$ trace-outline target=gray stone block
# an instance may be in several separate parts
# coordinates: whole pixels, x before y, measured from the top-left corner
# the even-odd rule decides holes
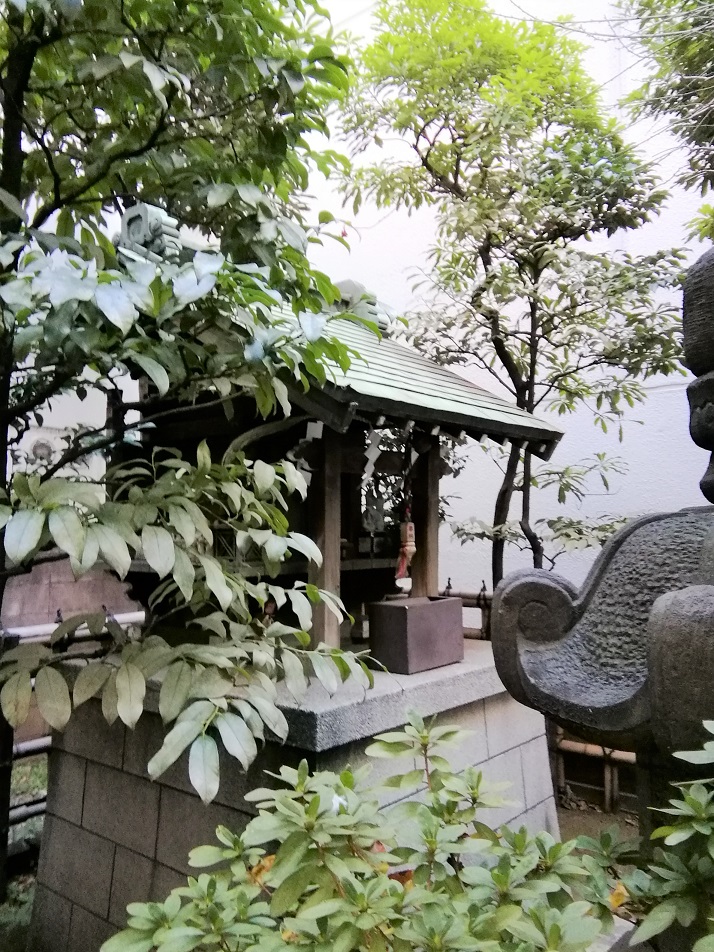
[[[196,846],[216,844],[215,829],[222,824],[235,832],[240,832],[251,818],[235,810],[218,804],[203,805],[197,796],[164,787],[161,794],[156,856],[158,862],[178,872],[188,875],[194,873],[187,863],[189,851]]]
[[[91,913],[77,905],[73,905],[69,937],[67,948],[67,952],[99,952],[102,944],[118,931],[110,922]]]
[[[367,692],[350,680],[331,698],[319,683],[312,684],[305,699],[298,706],[285,690],[280,696],[280,703],[290,726],[289,744],[306,750],[319,751],[330,750],[355,740],[363,739],[396,728],[405,723],[408,711],[414,709],[424,716],[443,713],[445,721],[453,709],[465,706],[502,692],[503,687],[495,671],[491,646],[485,642],[467,641],[465,645],[464,661],[442,668],[411,675],[396,675],[375,671],[373,689]]]
[[[81,825],[85,782],[86,762],[83,758],[74,756],[63,751],[51,750],[48,760],[48,776],[47,812],[77,825]]]
[[[88,763],[82,824],[88,830],[151,858],[155,855],[159,808],[160,787],[148,780],[95,763]]]
[[[67,952],[67,947],[72,909],[72,903],[67,899],[42,885],[38,884],[35,890],[32,921],[28,941],[28,949],[32,952]]]
[[[125,926],[127,917],[126,908],[129,903],[150,901],[155,865],[153,860],[118,845],[116,850],[110,897],[109,921],[120,929]]]
[[[489,757],[493,757],[505,751],[523,744],[545,733],[545,723],[542,714],[517,702],[505,692],[488,699],[485,703],[486,726]]]
[[[65,731],[53,733],[53,748],[66,751],[91,761],[121,769],[123,758],[124,738],[126,730],[118,719],[112,726],[108,725],[101,712],[100,702],[90,700],[75,710]]]
[[[107,840],[54,816],[48,815],[45,820],[38,872],[38,883],[103,918],[108,916],[115,846]]]
[[[461,772],[467,767],[480,765],[489,758],[485,713],[485,707],[490,703],[490,699],[484,701],[480,701],[445,712],[438,720],[439,724],[443,725],[451,724],[469,733],[464,742],[444,747],[444,754],[447,758],[454,772]]]
[[[372,739],[365,741],[357,741],[317,755],[317,769],[339,773],[348,767],[355,771],[365,767],[371,768],[367,784],[376,788],[392,776],[406,773],[415,769],[417,765],[415,759],[409,755],[391,759],[368,757],[365,751]],[[378,789],[378,798],[381,805],[385,806],[404,798],[404,791],[385,789]]]
[[[187,878],[186,874],[178,872],[175,870],[157,863],[155,863],[153,877],[150,889],[149,898],[150,901],[163,901],[175,888],[185,886],[187,882]],[[196,875],[199,871],[195,870],[191,870],[191,875]]]
[[[560,833],[557,812],[554,799],[552,797],[539,804],[529,810],[515,821],[516,824],[521,824],[526,826],[530,833],[534,834],[543,831],[550,833],[556,839],[560,839]]]
[[[530,808],[548,799],[552,800],[554,796],[546,736],[542,736],[525,744],[520,748],[523,772],[526,807]]]

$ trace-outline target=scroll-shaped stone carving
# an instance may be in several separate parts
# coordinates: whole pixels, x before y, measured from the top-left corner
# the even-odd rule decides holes
[[[492,639],[498,672],[512,696],[584,738],[609,747],[636,750],[640,782],[640,818],[643,833],[652,825],[651,805],[659,805],[671,795],[670,781],[691,778],[696,769],[670,757],[674,751],[699,747],[705,736],[700,722],[714,719],[714,505],[642,518],[631,522],[604,548],[580,591],[566,580],[544,571],[526,570],[506,577],[495,592],[492,616]],[[684,306],[685,360],[697,378],[688,388],[691,436],[695,443],[713,454],[699,487],[707,500],[714,503],[714,248],[691,267],[685,283]],[[689,952],[693,941],[687,930],[671,928],[655,942],[659,952]]]

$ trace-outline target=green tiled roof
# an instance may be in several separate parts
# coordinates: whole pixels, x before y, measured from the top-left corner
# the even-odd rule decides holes
[[[448,431],[463,431],[477,439],[486,435],[500,441],[506,440],[527,442],[536,455],[548,457],[563,434],[550,424],[519,409],[510,402],[495,395],[430,360],[405,344],[386,336],[378,338],[366,328],[350,320],[330,321],[329,331],[360,354],[360,359],[354,358],[347,372],[336,369],[334,381],[323,388],[326,394],[343,404],[357,403],[359,414],[382,415],[388,420],[402,421],[411,420],[439,426]]]

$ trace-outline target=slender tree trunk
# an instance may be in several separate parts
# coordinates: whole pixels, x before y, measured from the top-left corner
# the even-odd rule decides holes
[[[503,525],[508,519],[521,452],[520,444],[512,444],[504,476],[498,493],[494,510],[493,527]],[[494,590],[503,577],[504,571],[505,540],[501,538],[493,539],[492,548],[492,580]]]
[[[524,454],[523,467],[522,514],[520,523],[521,529],[531,549],[534,568],[539,569],[543,567],[544,550],[542,541],[531,524],[532,464],[532,453],[526,449]],[[525,408],[529,414],[533,414],[535,409],[535,389],[538,366],[538,355],[539,309],[537,300],[531,298],[529,310],[530,316],[529,367],[527,386],[527,395]],[[533,283],[536,288],[540,277],[540,270],[534,273]]]
[[[25,100],[36,56],[40,46],[43,25],[41,17],[34,25],[34,32],[29,35],[25,32],[25,15],[10,4],[6,14],[10,46],[0,81],[3,117],[2,128],[2,150],[0,156],[0,187],[19,202],[23,199],[23,175],[25,156],[22,145],[23,127],[25,119]],[[14,326],[7,323],[7,314],[0,314],[0,494],[9,492],[10,471],[9,460],[10,435],[14,417],[10,405],[13,365]],[[0,231],[4,233],[16,231],[21,221],[16,213],[0,202]],[[2,606],[7,579],[4,546],[0,546],[0,611]],[[4,652],[0,637],[0,655]]]
[[[523,487],[521,528],[531,548],[534,568],[539,569],[543,568],[544,547],[540,538],[531,525],[531,500],[532,454],[527,450],[524,455],[523,474]]]

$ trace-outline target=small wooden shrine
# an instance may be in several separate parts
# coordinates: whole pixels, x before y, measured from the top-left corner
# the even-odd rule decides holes
[[[321,588],[338,593],[356,621],[355,630],[341,628],[335,616],[323,607],[317,608],[313,628],[314,640],[333,646],[360,637],[364,606],[394,592],[400,554],[400,521],[412,523],[415,549],[410,565],[411,597],[438,595],[439,481],[446,468],[441,454],[442,438],[450,436],[518,442],[528,446],[538,456],[548,459],[561,435],[556,429],[422,356],[407,345],[389,337],[385,327],[381,339],[363,326],[344,319],[330,323],[330,331],[360,354],[346,373],[336,372],[335,380],[305,394],[297,388],[291,395],[294,415],[262,440],[250,446],[249,455],[270,462],[290,457],[303,471],[310,485],[306,504],[292,503],[289,515],[291,528],[311,536],[324,554],[322,567],[308,569],[306,562],[292,559],[283,563],[281,575],[307,579]],[[191,457],[199,440],[206,439],[217,456],[243,431],[255,426],[254,407],[237,403],[230,422],[221,411],[196,409],[177,424],[164,426],[154,434],[160,445],[173,446]],[[226,546],[229,554],[232,540],[217,538],[217,545]]]
[[[381,328],[380,338],[362,324],[346,319],[330,320],[328,330],[357,354],[346,373],[336,366],[326,385],[305,392],[296,386],[289,391],[294,413],[288,419],[268,421],[263,439],[251,443],[247,455],[272,463],[288,457],[302,470],[310,486],[305,505],[291,499],[290,528],[312,537],[324,555],[320,569],[292,557],[281,564],[283,581],[302,578],[340,596],[356,624],[341,624],[323,605],[315,609],[313,640],[332,646],[361,639],[365,606],[397,591],[395,576],[410,576],[411,585],[401,582],[412,597],[438,596],[439,480],[447,469],[441,455],[445,437],[488,438],[502,444],[509,441],[528,447],[535,455],[548,459],[562,434],[552,426],[434,362],[393,336],[396,322],[388,320],[377,302],[353,281],[341,285],[343,311],[365,309]],[[222,409],[197,407],[152,431],[152,442],[177,449],[193,458],[197,444],[206,438],[214,456],[220,456],[236,438],[257,425],[253,401],[236,399],[229,420]],[[162,252],[150,213],[165,214],[142,204],[126,213],[119,245],[131,255]],[[234,540],[215,535],[220,555],[230,555]],[[172,227],[170,241],[177,241],[178,231]],[[292,312],[279,315],[295,320]]]

